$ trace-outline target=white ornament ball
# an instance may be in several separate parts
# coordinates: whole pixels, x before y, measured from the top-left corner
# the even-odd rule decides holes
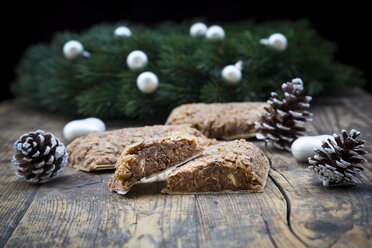
[[[302,161],[308,161],[308,157],[314,156],[315,154],[314,149],[316,148],[321,149],[322,142],[329,139],[334,140],[333,136],[329,135],[319,135],[317,136],[308,136],[300,137],[293,142],[291,146],[291,151],[293,155],[297,160]]]
[[[64,56],[69,59],[72,60],[83,54],[84,50],[84,48],[81,42],[74,40],[70,40],[64,44],[63,49]]]
[[[268,39],[268,45],[272,48],[277,51],[284,51],[287,47],[287,43],[288,45],[287,39],[283,34],[279,33],[273,33],[275,34],[270,35]]]
[[[221,74],[222,74],[222,78],[227,82],[231,84],[235,84],[239,82],[241,80],[242,74],[240,69],[235,65],[227,65],[229,66],[224,67]]]
[[[115,36],[122,37],[130,37],[132,33],[131,34],[131,30],[128,27],[124,26],[119,26],[121,27],[117,27],[114,32]]]
[[[207,27],[204,23],[199,22],[194,24],[190,27],[190,35],[193,37],[201,37],[205,36],[206,33],[208,28]]]
[[[94,117],[84,119],[71,121],[66,124],[63,129],[63,134],[64,138],[70,141],[80,136],[86,135],[93,132],[102,132],[106,130],[106,127],[103,121],[99,119]]]
[[[206,34],[206,38],[209,40],[220,40],[224,39],[225,35],[224,29],[221,26],[217,25],[213,25],[208,28]]]
[[[144,69],[147,65],[148,61],[148,57],[147,56],[144,52],[139,50],[135,50],[130,53],[127,58],[127,64],[130,69],[134,71],[138,71]]]
[[[147,71],[148,72],[143,72],[138,76],[137,81],[137,88],[142,92],[146,94],[152,93],[157,89],[158,85],[158,78],[154,73]]]

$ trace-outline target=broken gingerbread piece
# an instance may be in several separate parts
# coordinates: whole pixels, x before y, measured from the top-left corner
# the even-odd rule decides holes
[[[215,103],[211,104],[199,103],[188,104],[182,105],[174,109],[169,116],[166,122],[167,125],[190,124],[194,127],[202,132],[206,136],[210,138],[220,138],[228,140],[239,138],[247,138],[254,137],[256,132],[255,133],[254,123],[259,119],[258,115],[264,113],[264,107],[269,105],[265,102],[233,102],[231,103]]]
[[[169,174],[166,187],[162,192],[175,194],[180,193],[201,193],[224,192],[233,192],[248,191],[261,192],[265,187],[270,167],[268,159],[262,151],[252,143],[244,140],[235,140],[233,141],[225,142],[208,147],[199,157],[175,169]]]
[[[120,194],[124,194],[135,184],[139,182],[143,179],[148,178],[155,174],[162,172],[168,169],[186,162],[191,159],[199,155],[204,149],[203,147],[198,145],[196,138],[192,138],[181,136],[176,136],[174,137],[168,137],[144,141],[133,145],[126,149],[119,158],[116,164],[116,171],[109,184],[109,190],[118,192]]]
[[[204,146],[211,144],[216,143],[216,140],[208,139],[199,131],[187,124],[185,125],[174,126],[166,125],[159,125],[131,128],[127,128],[99,133],[92,133],[86,136],[80,137],[76,139],[66,147],[69,155],[69,159],[68,164],[80,170],[87,171],[91,171],[109,169],[114,169],[116,161],[121,154],[128,146],[145,140],[168,136],[183,135],[196,138],[199,145]]]

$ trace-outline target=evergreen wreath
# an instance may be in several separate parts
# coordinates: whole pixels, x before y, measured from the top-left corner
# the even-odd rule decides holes
[[[294,22],[286,21],[258,24],[248,21],[223,24],[226,36],[223,40],[212,41],[189,35],[189,28],[193,22],[178,24],[168,22],[151,27],[126,23],[97,25],[80,34],[68,32],[57,33],[50,43],[34,45],[27,50],[17,69],[17,79],[12,85],[12,90],[16,96],[27,98],[31,103],[53,111],[74,116],[94,116],[102,118],[137,118],[149,120],[165,118],[173,108],[184,103],[199,102],[260,101],[267,99],[272,91],[278,91],[281,83],[289,78],[301,77],[307,84],[304,94],[311,95],[328,94],[349,86],[362,85],[364,81],[361,71],[338,62],[334,58],[336,45],[320,37],[306,19]],[[159,79],[159,85],[156,91],[150,94],[143,94],[136,86],[136,79],[141,72],[130,70],[126,64],[126,57],[134,50],[142,50],[147,54],[149,61],[146,70],[154,72]],[[91,56],[70,60],[63,56],[62,48],[68,40],[79,40]],[[277,32],[283,33],[288,38],[288,46],[285,51],[279,52],[260,44],[260,39]],[[239,61],[243,61],[242,78],[238,84],[227,84],[221,77],[221,72],[224,67]],[[115,28],[123,24],[131,28],[131,37],[118,37],[114,35]]]

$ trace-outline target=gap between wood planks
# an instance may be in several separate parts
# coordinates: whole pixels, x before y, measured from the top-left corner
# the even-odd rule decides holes
[[[264,222],[266,230],[269,236],[269,238],[271,242],[275,248],[279,248],[278,247],[275,241],[272,236],[268,223],[268,222],[265,218],[261,210],[261,216]]]
[[[270,175],[271,171],[269,171],[268,179],[269,178],[271,179],[275,186],[276,186],[283,196],[285,200],[286,204],[286,215],[287,225],[289,230],[295,238],[305,246],[307,246],[305,242],[299,237],[293,229],[292,227],[290,217],[291,219],[291,204],[290,200],[288,196],[281,185],[274,179],[272,175]],[[266,154],[267,159],[268,158],[270,166],[270,169],[278,173],[279,174],[287,181],[287,179],[272,166],[272,161],[270,157]],[[277,246],[273,240],[271,235],[270,230],[264,218],[265,225],[267,229],[268,233],[268,234],[275,248]],[[271,152],[267,146],[267,143],[265,143],[265,149],[269,155]]]
[[[15,224],[9,232],[4,238],[2,244],[0,241],[0,247],[6,246],[5,245],[12,236],[14,232],[18,225],[21,221],[29,209],[35,197],[41,186],[42,185],[35,185],[35,189],[33,190],[31,198],[30,198],[26,201],[26,205],[25,207],[20,213],[18,217],[15,222]]]
[[[308,246],[297,234],[293,229],[292,227],[291,220],[291,202],[287,194],[281,185],[274,178],[271,174],[273,170],[274,171],[283,178],[287,182],[293,187],[292,185],[283,174],[278,171],[273,167],[272,160],[270,156],[272,152],[269,148],[267,142],[265,142],[265,144],[264,148],[261,148],[266,150],[265,154],[269,161],[270,166],[270,170],[268,176],[268,177],[274,184],[278,189],[283,196],[286,203],[286,215],[287,225],[289,230],[292,234],[299,242],[305,246]],[[271,234],[269,227],[266,220],[264,218],[265,225],[269,236],[271,241],[272,241],[274,247],[278,247],[277,246],[272,237]],[[310,127],[314,133],[319,134],[319,132],[315,126],[311,122]]]

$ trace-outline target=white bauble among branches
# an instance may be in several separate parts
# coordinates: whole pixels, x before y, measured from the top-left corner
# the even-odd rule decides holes
[[[271,35],[270,34],[269,38],[261,39],[260,42],[263,45],[265,45],[277,51],[283,51],[287,48],[288,42],[286,36],[280,33],[275,33]]]
[[[225,38],[225,32],[223,28],[221,26],[217,25],[213,25],[208,28],[206,34],[206,38],[209,40],[221,40]]]
[[[84,50],[82,43],[76,40],[71,40],[67,42],[66,42],[63,47],[63,53],[66,58],[72,60],[83,54]]]
[[[286,49],[287,45],[287,39],[283,34],[279,33],[275,33],[271,35],[270,35],[269,39],[269,43],[272,48],[278,51],[282,51]]]
[[[242,61],[238,61],[235,65],[229,65],[223,68],[222,72],[221,73],[223,79],[228,83],[232,84],[236,84],[241,80],[242,76],[242,72],[241,72],[243,65]]]
[[[204,37],[206,33],[208,28],[207,27],[204,23],[198,22],[194,24],[190,27],[190,35],[193,37]]]
[[[152,93],[157,89],[158,85],[158,78],[154,73],[147,71],[145,72],[143,72],[138,76],[137,81],[137,88],[142,92],[146,94],[148,94]]]
[[[131,30],[128,27],[124,26],[120,26],[116,28],[114,32],[115,36],[120,37],[130,37],[132,33],[131,34]]]
[[[135,50],[130,53],[127,58],[127,64],[130,69],[134,71],[137,71],[142,70],[146,67],[148,62],[148,58],[146,54],[142,51],[138,50]]]

